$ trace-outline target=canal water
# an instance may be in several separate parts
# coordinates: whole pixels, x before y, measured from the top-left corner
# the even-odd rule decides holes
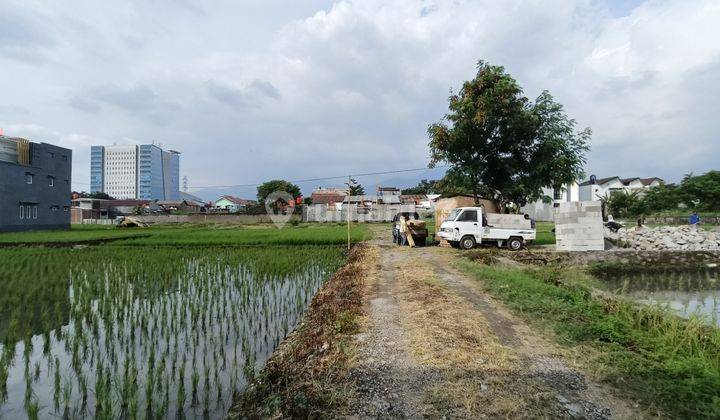
[[[716,326],[720,326],[720,270],[716,267],[692,268],[694,269],[670,268],[661,271],[651,270],[634,270],[625,273],[621,270],[614,270],[595,274],[606,286],[611,291],[643,303],[654,304],[666,307],[684,317],[697,316]]]

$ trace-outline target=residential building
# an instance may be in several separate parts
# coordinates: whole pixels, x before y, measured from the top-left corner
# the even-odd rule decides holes
[[[589,180],[578,184],[565,185],[560,188],[543,188],[543,194],[552,199],[548,202],[541,200],[529,204],[521,208],[521,212],[526,214],[538,221],[554,221],[554,209],[564,202],[589,201],[597,201],[615,192],[625,191],[642,193],[650,188],[661,185],[664,181],[658,177],[642,178],[621,178],[617,176],[604,178],[598,178],[592,175]]]
[[[200,202],[191,201],[187,200],[174,200],[170,201],[157,201],[157,205],[163,210],[168,213],[174,213],[178,212],[183,213],[202,213],[206,211],[204,204]]]
[[[164,150],[153,144],[145,145],[99,146],[91,146],[91,192],[103,192],[117,199],[171,200],[180,200],[179,181],[179,152],[171,150]]]
[[[0,209],[0,231],[13,231],[59,229],[68,229],[70,225],[71,173],[72,150],[45,143],[36,143],[23,139],[0,135]]]
[[[385,187],[377,186],[377,202],[380,204],[401,204],[400,194],[401,196],[401,189],[394,187]]]
[[[334,188],[323,188],[321,187],[314,190],[311,195],[312,205],[323,205],[340,209],[348,194],[347,190]]]
[[[425,195],[414,194],[410,194],[408,195],[400,195],[400,200],[402,204],[411,204],[416,206],[420,206],[423,201],[427,199]]]
[[[427,210],[434,210],[437,202],[441,197],[441,194],[427,194],[420,204],[420,208],[421,207]]]
[[[653,187],[660,185],[665,182],[660,178],[655,177],[645,178],[633,177],[635,178],[621,178],[617,176],[602,178],[591,176],[589,180],[579,184],[579,201],[596,201],[606,197],[615,192],[637,192],[641,193]]]
[[[255,201],[244,199],[237,197],[228,195],[224,195],[219,198],[215,203],[214,207],[219,210],[224,211],[231,213],[235,213],[244,210],[249,206],[255,204]]]
[[[560,203],[565,202],[574,202],[579,201],[579,186],[576,182],[571,184],[566,184],[557,188],[542,188],[542,194],[546,199],[538,200],[520,208],[520,212],[528,215],[532,218],[538,221],[553,221],[555,208],[559,207]]]

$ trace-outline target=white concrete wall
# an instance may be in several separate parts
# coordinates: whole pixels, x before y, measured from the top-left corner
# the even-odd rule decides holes
[[[548,203],[539,200],[522,207],[520,213],[527,214],[532,218],[538,221],[553,221],[554,217],[554,210],[555,204],[566,202],[576,202],[580,200],[580,188],[577,182],[569,185],[565,185],[560,198],[555,200],[554,189],[552,188],[543,188],[543,195],[550,197],[552,201]]]
[[[602,218],[601,205],[599,201],[585,201],[579,202],[560,203],[555,212],[556,248],[559,251],[581,251],[604,250],[604,228],[602,222]]]

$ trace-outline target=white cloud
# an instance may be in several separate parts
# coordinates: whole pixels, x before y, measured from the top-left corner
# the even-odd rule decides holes
[[[473,76],[477,59],[505,65],[532,98],[548,88],[582,126],[591,126],[595,132],[588,170],[599,175],[658,175],[673,179],[688,171],[700,172],[718,164],[710,152],[718,148],[719,124],[712,111],[720,89],[720,17],[720,6],[716,1],[647,0],[624,16],[615,16],[608,4],[592,0],[508,1],[361,1],[273,3],[264,7],[229,1],[202,7],[179,7],[171,1],[137,2],[114,6],[78,0],[60,7],[14,1],[5,7],[15,26],[0,26],[0,51],[13,51],[0,58],[4,74],[0,81],[5,98],[0,121],[8,132],[22,122],[50,128],[55,133],[83,133],[81,140],[58,134],[51,138],[75,149],[76,181],[87,182],[89,144],[133,139],[161,141],[183,152],[181,171],[196,185],[243,184],[278,176],[300,178],[422,166],[427,162],[426,125],[441,118],[446,109],[448,91]]]

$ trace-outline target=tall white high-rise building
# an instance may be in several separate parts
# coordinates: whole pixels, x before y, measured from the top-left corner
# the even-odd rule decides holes
[[[118,199],[179,200],[179,152],[171,150],[165,151],[155,145],[133,145],[129,146],[91,146],[91,192],[103,192]]]

